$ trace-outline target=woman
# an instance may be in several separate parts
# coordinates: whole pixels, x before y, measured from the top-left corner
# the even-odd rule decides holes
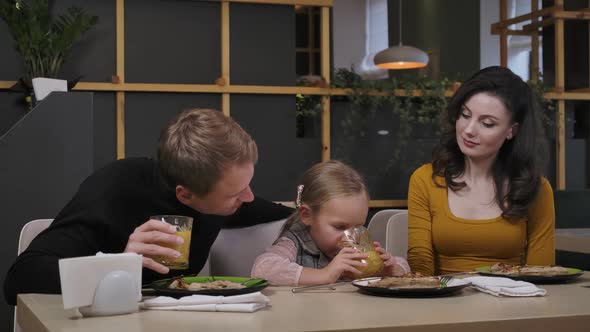
[[[538,107],[531,89],[522,79],[505,67],[488,67],[478,72],[464,83],[451,99],[445,116],[441,141],[434,151],[432,164],[423,165],[411,176],[408,196],[409,226],[408,260],[412,270],[428,275],[438,275],[472,270],[477,267],[496,263],[546,265],[554,264],[554,210],[552,189],[547,180],[541,176],[541,164],[537,158],[543,141],[538,121]]]

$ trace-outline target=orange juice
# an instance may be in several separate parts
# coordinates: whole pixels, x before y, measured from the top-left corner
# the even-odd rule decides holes
[[[167,243],[157,243],[161,246],[170,248],[180,252],[180,256],[176,258],[162,256],[158,256],[154,257],[155,260],[171,269],[177,270],[186,269],[190,266],[188,261],[190,249],[191,237],[191,230],[183,230],[181,231],[177,231],[176,234],[184,239],[184,243],[171,245]]]
[[[377,252],[367,229],[363,226],[357,226],[343,231],[339,244],[340,247],[351,247],[356,249],[360,252],[367,254],[367,258],[361,260],[361,262],[366,264],[366,266],[356,267],[361,273],[357,278],[364,278],[378,275],[383,269],[384,265],[379,253]]]
[[[374,250],[370,250],[365,252],[368,256],[366,259],[360,260],[368,265],[361,267],[357,267],[358,270],[363,273],[358,277],[361,278],[371,277],[380,273],[383,268],[383,262],[378,253]]]

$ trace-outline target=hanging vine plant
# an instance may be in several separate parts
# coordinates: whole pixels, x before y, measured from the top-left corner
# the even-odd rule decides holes
[[[352,69],[337,69],[334,73],[331,88],[347,89],[347,94],[333,97],[332,120],[338,122],[333,130],[332,149],[332,157],[356,165],[366,163],[367,158],[379,163],[371,165],[370,176],[378,180],[383,178],[389,173],[400,179],[407,179],[412,171],[421,164],[429,160],[432,145],[436,144],[440,135],[440,116],[446,109],[450,97],[448,93],[456,91],[461,84],[447,78],[433,79],[426,77],[394,77],[383,80],[365,80]],[[542,81],[535,83],[529,82],[534,91],[543,110],[541,119],[547,132],[554,132],[554,102],[543,97],[546,89]],[[298,119],[313,118],[320,122],[317,116],[321,111],[321,95],[297,95],[297,111]],[[370,155],[380,150],[374,146],[385,143],[385,155],[375,157]],[[344,113],[335,105],[342,101],[346,104]],[[385,141],[379,138],[381,133],[386,136]]]
[[[322,110],[321,102],[322,96],[318,95],[310,95],[296,94],[296,137],[300,138],[307,137],[313,137],[316,131],[315,123],[319,122],[319,115]],[[299,86],[323,86],[326,82],[317,79],[313,80],[305,77],[297,80],[296,85]]]
[[[340,159],[350,162],[355,158],[352,154],[352,148],[358,139],[368,136],[371,125],[376,122],[378,112],[387,112],[392,122],[398,124],[393,129],[382,131],[391,134],[391,140],[395,143],[388,152],[389,158],[385,165],[379,167],[380,173],[387,173],[399,165],[407,166],[411,163],[406,152],[410,139],[418,133],[428,132],[428,136],[437,137],[440,111],[446,108],[447,102],[445,91],[450,88],[451,82],[447,79],[434,80],[427,77],[395,77],[385,80],[372,81],[364,80],[352,70],[344,69],[339,69],[335,72],[333,87],[338,88],[345,88],[350,91],[345,97],[351,107],[340,124],[343,139],[334,147],[334,154]],[[425,149],[413,152],[426,153]],[[403,94],[395,93],[401,90]]]
[[[365,80],[352,69],[337,69],[334,73],[331,87],[346,89],[348,94],[341,96],[333,96],[332,100],[336,102],[343,101],[347,103],[347,111],[338,124],[339,139],[332,144],[333,157],[351,163],[359,163],[359,156],[355,155],[355,149],[364,154],[368,145],[377,143],[370,140],[375,137],[375,125],[391,125],[387,130],[377,130],[386,132],[392,143],[387,151],[387,162],[374,168],[378,177],[393,171],[401,172],[403,177],[429,158],[431,151],[427,144],[432,144],[439,138],[440,124],[440,116],[447,106],[449,100],[446,91],[456,91],[461,84],[447,78],[433,79],[427,77],[403,76],[382,80]],[[321,111],[321,96],[313,95],[297,95],[297,119],[316,118]],[[554,102],[543,98],[543,94],[546,90],[542,81],[529,83],[535,92],[538,100],[544,111],[541,118],[546,130],[554,132]],[[386,113],[387,123],[383,123],[384,116],[382,112]]]

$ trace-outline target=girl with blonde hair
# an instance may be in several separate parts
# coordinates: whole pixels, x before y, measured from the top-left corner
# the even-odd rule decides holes
[[[362,273],[358,270],[366,265],[360,261],[367,258],[367,254],[359,252],[353,248],[340,248],[339,242],[344,231],[353,227],[364,225],[368,212],[368,192],[362,177],[352,168],[339,161],[328,161],[314,165],[303,176],[297,191],[296,210],[289,218],[275,243],[256,259],[252,271],[252,276],[269,280],[273,285],[310,285],[332,283],[342,278],[354,278]],[[394,257],[383,249],[379,243],[374,242],[376,249],[384,263],[382,274],[387,276],[402,275],[409,272],[409,267],[404,258]]]

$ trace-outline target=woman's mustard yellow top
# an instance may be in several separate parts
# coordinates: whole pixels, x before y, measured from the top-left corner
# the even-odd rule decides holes
[[[470,220],[454,216],[449,209],[447,191],[447,187],[438,187],[432,180],[432,164],[426,164],[415,171],[410,180],[408,199],[409,236],[408,261],[412,270],[428,275],[438,275],[473,270],[478,267],[492,265],[498,262],[510,264],[553,265],[555,258],[554,239],[555,217],[552,188],[546,179],[542,178],[541,187],[534,203],[529,207],[527,216],[513,221],[506,220],[501,216],[492,219]],[[444,185],[445,179],[439,177],[436,181]]]

